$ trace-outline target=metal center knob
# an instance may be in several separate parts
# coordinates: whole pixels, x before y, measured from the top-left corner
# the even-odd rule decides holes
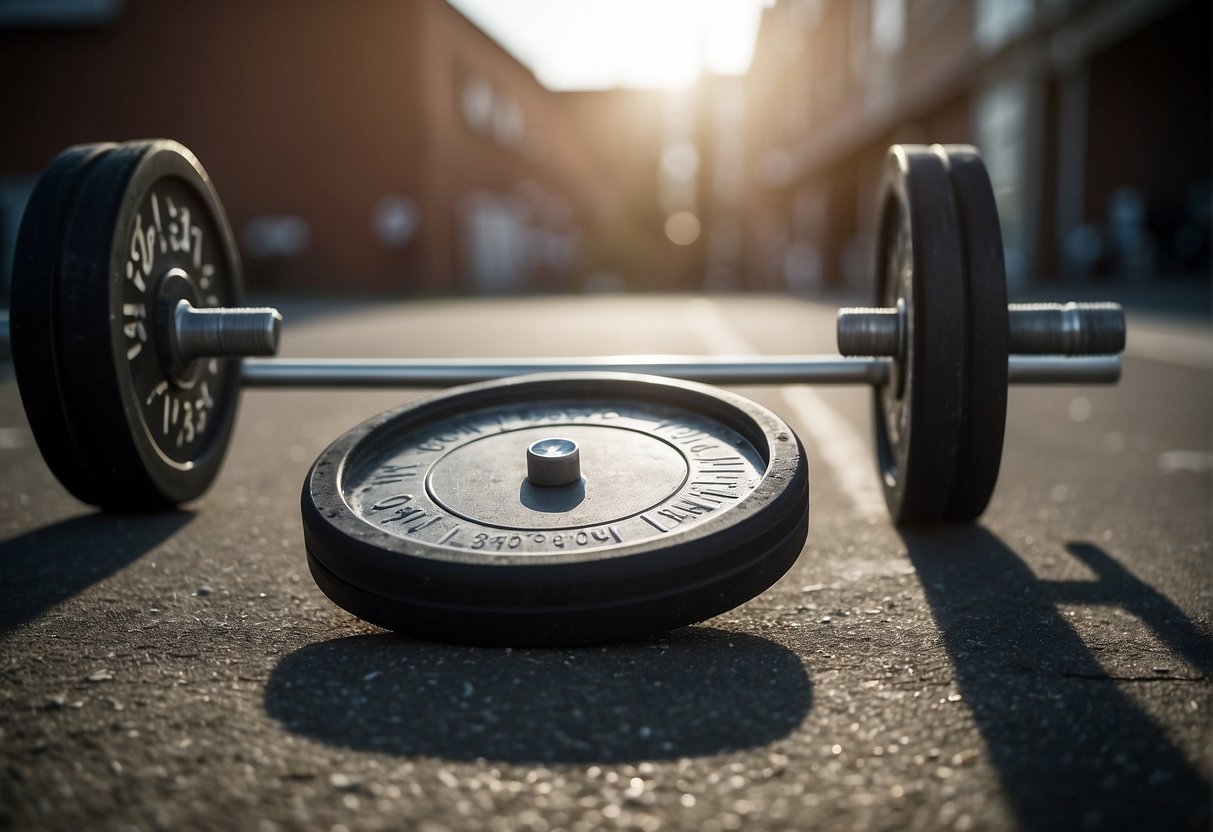
[[[527,478],[530,483],[537,486],[560,486],[575,483],[581,479],[579,446],[572,440],[561,438],[546,438],[534,442],[527,448]]]

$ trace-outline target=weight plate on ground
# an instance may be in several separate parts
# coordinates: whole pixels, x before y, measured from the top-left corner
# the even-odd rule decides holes
[[[1000,466],[1006,421],[1009,325],[1003,247],[997,208],[990,179],[978,151],[972,146],[944,145],[960,223],[965,265],[968,332],[964,413],[958,445],[957,467],[952,492],[942,519],[967,523],[983,513],[994,491]]]
[[[320,588],[339,606],[376,625],[435,640],[482,644],[549,645],[612,641],[683,626],[729,610],[769,587],[792,566],[807,536],[808,465],[794,432],[773,413],[739,396],[702,385],[644,376],[600,373],[526,376],[464,387],[377,416],[346,433],[320,455],[304,483],[302,511],[309,566]],[[549,472],[555,485],[538,485],[527,476],[536,455],[557,458]],[[567,477],[573,445],[580,458],[580,478]]]
[[[184,297],[197,307],[237,306],[240,299],[240,267],[232,233],[209,178],[189,150],[170,140],[127,143],[106,153],[84,171],[66,210],[55,310],[58,336],[55,362],[63,394],[63,408],[82,464],[100,488],[99,493],[76,496],[108,508],[143,509],[186,502],[202,494],[216,475],[231,434],[240,386],[237,361],[200,359],[174,370],[168,355],[167,329],[176,302]]]
[[[23,214],[13,263],[10,315],[12,359],[22,401],[33,435],[49,468],[71,493],[84,502],[97,504],[103,491],[86,464],[66,414],[63,381],[59,372],[58,285],[64,227],[82,172],[116,145],[103,143],[74,146],[60,153],[39,178]]]
[[[966,307],[960,232],[951,183],[943,158],[932,149],[919,146],[893,146],[886,157],[877,238],[876,305],[901,309],[903,316],[903,345],[889,382],[874,389],[874,423],[878,466],[889,511],[896,524],[932,523],[942,518],[951,496],[957,457],[957,444],[965,399]]]

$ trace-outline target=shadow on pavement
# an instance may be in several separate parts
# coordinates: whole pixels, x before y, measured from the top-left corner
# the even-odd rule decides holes
[[[0,634],[8,633],[133,562],[175,534],[193,518],[192,512],[176,511],[167,513],[127,515],[105,513],[90,513],[34,530],[0,544]]]
[[[1117,606],[1140,615],[1175,650],[1186,657],[1208,649],[1194,625],[1172,604],[1093,545],[1073,544],[1067,548],[1101,575],[1099,582],[1056,584],[1039,580],[1011,548],[985,529],[976,527],[927,533],[902,532],[952,660],[960,692],[971,709],[1012,804],[1027,829],[1206,829],[1209,821],[1209,785],[1164,732],[1108,674],[1055,605],[1060,600],[1074,598],[1080,588],[1089,589],[1091,602]]]
[[[1100,576],[1098,581],[1051,582],[1046,585],[1057,602],[1095,604],[1117,606],[1137,617],[1151,629],[1159,640],[1166,644],[1206,677],[1213,677],[1213,647],[1205,634],[1169,599],[1141,581],[1101,548],[1091,543],[1074,541],[1066,544],[1066,550]]]
[[[457,760],[486,759],[516,763],[606,763],[709,755],[765,745],[791,734],[811,709],[811,683],[800,660],[790,650],[765,639],[703,627],[689,627],[656,638],[597,648],[512,650],[449,646],[411,641],[388,633],[351,637],[310,645],[284,658],[271,674],[265,697],[266,710],[290,730],[337,746],[400,755],[424,755]]]

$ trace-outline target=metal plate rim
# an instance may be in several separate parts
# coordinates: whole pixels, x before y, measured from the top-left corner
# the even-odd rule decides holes
[[[643,597],[538,607],[522,607],[446,604],[410,598],[406,601],[390,599],[332,574],[309,547],[307,554],[308,567],[319,588],[338,606],[370,623],[388,629],[438,641],[491,646],[567,646],[625,640],[696,623],[726,611],[760,594],[784,575],[798,557],[808,533],[808,512],[780,538],[764,548],[764,557],[699,583]]]
[[[613,373],[532,375],[471,385],[378,415],[338,439],[317,459],[304,484],[301,496],[305,544],[314,579],[331,600],[351,613],[380,626],[442,641],[485,644],[570,644],[609,641],[679,627],[720,614],[754,597],[779,579],[798,558],[808,533],[808,469],[800,441],[777,416],[737,395],[698,384],[648,376]],[[767,476],[740,503],[716,519],[694,527],[670,545],[650,538],[626,547],[525,559],[464,550],[447,551],[443,559],[402,554],[400,537],[388,551],[373,545],[365,534],[347,535],[324,515],[331,509],[348,512],[345,527],[362,522],[345,504],[336,486],[339,463],[351,444],[410,408],[460,408],[475,399],[490,407],[494,396],[519,397],[519,384],[535,396],[568,401],[579,397],[568,385],[578,384],[583,400],[619,398],[619,386],[648,393],[665,390],[675,401],[659,401],[688,408],[688,401],[709,401],[726,410],[743,404],[742,416],[760,415],[774,435],[786,433],[767,454]],[[323,482],[320,500],[313,500],[312,490]]]
[[[944,513],[945,521],[968,522],[983,514],[996,488],[1004,439],[1008,396],[1007,377],[1009,338],[1006,279],[1002,237],[997,208],[988,173],[977,149],[968,145],[946,145],[941,148],[947,161],[959,217],[965,269],[968,331],[964,412],[953,489]]]
[[[766,457],[767,471],[762,488],[779,478],[781,482],[793,477],[797,463],[805,458],[793,431],[780,419],[768,410],[737,395],[704,385],[648,375],[620,373],[552,373],[521,376],[455,388],[381,413],[347,431],[320,454],[306,477],[302,497],[306,516],[310,508],[318,521],[325,521],[324,515],[331,510],[348,512],[357,519],[357,515],[343,498],[340,483],[345,461],[358,444],[374,437],[377,432],[406,415],[422,412],[436,404],[449,403],[454,395],[463,396],[510,387],[519,383],[563,385],[570,381],[640,383],[681,391],[685,394],[729,403],[751,418],[761,415],[775,434],[789,437],[778,444],[770,442],[757,450]],[[487,566],[505,566],[511,569],[521,569],[517,557],[484,553],[450,547],[439,549],[420,543],[422,548],[433,549],[436,556],[425,559],[460,565]],[[406,550],[409,541],[380,531],[373,539],[386,543],[380,549],[411,557],[426,557]],[[602,559],[581,557],[573,551],[532,556],[546,564],[567,563]],[[316,501],[322,470],[331,467],[337,472],[335,478],[327,482],[320,502]],[[642,541],[631,547],[611,547],[607,550],[625,558],[635,548],[647,548]],[[686,536],[690,540],[702,536],[696,525]],[[553,392],[553,398],[579,398],[562,392]]]
[[[894,480],[886,474],[895,455],[885,418],[881,387],[873,387],[873,425],[877,449],[876,460],[886,502],[896,525],[937,522],[944,514],[956,468],[956,446],[964,404],[964,376],[967,329],[958,219],[949,178],[937,150],[920,145],[894,145],[887,154],[881,201],[881,227],[890,201],[896,198],[909,225],[912,269],[908,347],[910,352],[905,392],[908,402],[907,430],[902,439],[906,457]],[[887,274],[878,261],[875,290],[878,305],[882,304]],[[878,258],[884,256],[883,232],[878,235]],[[927,199],[936,201],[934,213],[925,211]]]
[[[71,146],[57,155],[39,179],[22,219],[13,265],[12,306],[12,348],[14,369],[28,421],[44,460],[61,484],[79,500],[95,505],[103,490],[67,415],[66,393],[58,359],[60,352],[57,307],[64,236],[74,200],[87,170],[118,146],[109,142]]]

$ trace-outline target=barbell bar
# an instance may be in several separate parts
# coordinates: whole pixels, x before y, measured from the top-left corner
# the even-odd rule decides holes
[[[600,372],[644,373],[712,384],[747,385],[815,384],[887,384],[901,340],[897,310],[843,308],[838,311],[838,343],[843,356],[811,355],[717,356],[669,355],[629,355],[564,358],[521,357],[507,358],[423,359],[364,358],[360,359],[304,358],[259,360],[278,352],[283,319],[277,309],[264,307],[196,308],[182,299],[157,327],[176,366],[202,358],[246,358],[241,367],[241,384],[251,388],[437,388],[535,373]],[[1111,384],[1119,380],[1125,335],[1123,310],[1112,303],[1070,304],[1013,304],[1008,307],[1012,353],[1008,361],[1008,381],[1012,384]],[[7,321],[0,321],[0,340],[8,350]]]
[[[562,358],[400,359],[275,359],[283,320],[274,309],[241,306],[240,265],[231,230],[212,185],[194,155],[174,141],[76,146],[61,154],[39,181],[22,222],[14,266],[12,329],[14,362],[26,412],[47,463],[72,494],[97,505],[135,509],[180,503],[199,497],[216,475],[231,432],[240,387],[443,387],[538,373],[561,374],[612,371],[666,376],[715,384],[866,384],[875,391],[878,464],[892,516],[898,523],[973,519],[984,509],[998,471],[1008,384],[1113,383],[1119,379],[1125,335],[1123,311],[1115,304],[1007,304],[998,222],[988,177],[975,149],[961,146],[894,146],[886,159],[877,248],[877,307],[838,311],[838,356],[617,356]]]
[[[418,359],[285,359],[244,361],[240,374],[243,385],[254,388],[328,387],[345,388],[438,388],[537,373],[598,372],[642,373],[718,385],[768,385],[801,384],[819,385],[886,384],[893,370],[892,358],[840,358],[822,355],[718,356],[713,357],[644,355],[554,359],[534,358]],[[1008,362],[1008,379],[1011,384],[1032,385],[1073,384],[1113,384],[1120,378],[1121,360],[1116,354],[1065,358],[1050,356],[1012,356]]]

